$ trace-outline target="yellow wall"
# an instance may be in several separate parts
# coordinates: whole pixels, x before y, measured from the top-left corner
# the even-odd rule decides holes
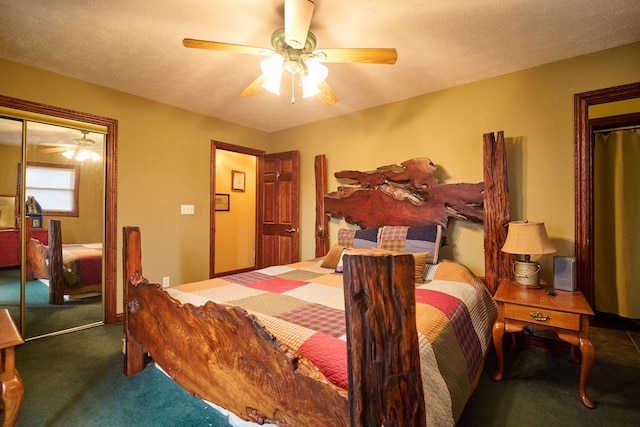
[[[13,196],[16,194],[17,186],[17,179],[18,171],[17,166],[22,160],[21,146],[9,145],[0,143],[0,169],[0,195],[6,195]]]
[[[21,162],[22,158],[21,146],[9,145],[0,143],[0,196],[10,196],[15,197],[17,188],[17,178],[18,172],[17,165]],[[6,200],[0,211],[0,228],[14,228],[16,225],[15,198],[13,204]]]
[[[313,257],[314,192],[313,157],[318,154],[326,154],[330,191],[338,185],[332,173],[340,170],[357,168],[365,170],[422,156],[428,157],[439,167],[438,178],[444,182],[482,182],[482,135],[487,132],[504,130],[507,140],[509,181],[512,204],[512,220],[525,219],[543,221],[558,250],[557,255],[574,256],[574,139],[573,94],[640,81],[640,42],[631,45],[583,56],[429,94],[360,112],[279,132],[273,135],[272,151],[301,150],[302,259]],[[480,274],[484,271],[482,230],[479,226],[456,224],[452,231],[453,257]],[[542,278],[551,284],[552,258],[550,254],[539,259],[543,265]],[[330,225],[330,242],[337,243],[337,229],[344,226],[344,222],[332,221]]]
[[[160,282],[162,277],[170,275],[172,284],[208,277],[209,183],[209,152],[211,139],[272,152],[299,150],[301,155],[301,242],[303,259],[314,257],[314,155],[326,153],[330,179],[329,189],[335,188],[334,171],[350,168],[369,169],[419,156],[428,156],[440,167],[438,178],[444,182],[478,182],[482,180],[482,133],[504,130],[508,141],[512,218],[544,221],[559,250],[557,255],[572,255],[574,235],[573,166],[573,94],[639,81],[640,43],[629,45],[470,84],[272,134],[268,134],[88,83],[0,59],[0,94],[118,119],[118,229],[125,225],[139,225],[142,229],[144,273],[150,280]],[[483,273],[482,232],[477,226],[456,225],[453,231],[453,256],[479,274]],[[195,204],[195,215],[180,215],[180,204]],[[543,279],[549,280],[550,256],[543,260]],[[331,242],[336,243],[337,222],[331,223]],[[118,260],[118,279],[121,283],[121,259]]]
[[[230,211],[216,212],[216,235],[215,272],[218,273],[254,267],[255,263],[254,250],[255,246],[256,220],[256,156],[248,155],[222,150],[217,150],[216,157],[216,193],[230,194]],[[231,191],[232,170],[245,172],[245,192]]]
[[[636,98],[627,100],[589,106],[588,114],[590,119],[610,116],[621,115],[637,112],[640,112],[640,98]]]

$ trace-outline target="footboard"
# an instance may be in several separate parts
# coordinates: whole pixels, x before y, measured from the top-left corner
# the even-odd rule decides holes
[[[178,302],[163,291],[160,285],[150,284],[142,277],[141,262],[140,235],[138,227],[124,227],[125,255],[125,296],[126,374],[131,376],[143,368],[143,350],[148,351],[154,360],[177,382],[190,393],[223,407],[246,419],[261,423],[268,421],[285,426],[320,425],[345,426],[349,424],[347,393],[333,385],[305,358],[293,352],[274,338],[253,317],[241,308],[210,302],[200,307]]]

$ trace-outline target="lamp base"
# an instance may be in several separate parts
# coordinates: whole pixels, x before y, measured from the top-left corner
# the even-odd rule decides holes
[[[511,281],[513,285],[519,287],[523,289],[539,289],[543,287],[540,284],[536,285],[532,285],[522,284],[515,281],[517,280],[513,280]]]
[[[540,272],[540,264],[536,262],[524,261],[516,261],[514,263],[513,270],[514,276],[512,282],[513,284],[522,288],[527,288],[532,289],[541,288],[539,272]]]

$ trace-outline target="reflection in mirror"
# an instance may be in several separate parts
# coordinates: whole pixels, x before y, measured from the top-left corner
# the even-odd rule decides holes
[[[17,204],[19,200],[17,196],[18,166],[22,158],[22,121],[0,118],[0,309],[8,309],[10,314],[17,325],[21,325],[21,289],[20,285],[21,271],[20,267],[21,261],[21,238],[18,220]]]
[[[16,133],[18,144],[12,149],[17,153],[10,158],[3,153],[1,162],[0,195],[10,186],[16,202],[16,224],[13,230],[17,236],[21,235],[20,224],[24,224],[25,259],[23,263],[4,267],[0,271],[0,284],[9,291],[0,293],[0,309],[6,304],[18,316],[22,314],[22,333],[26,339],[103,322],[102,293],[104,279],[102,250],[105,232],[105,198],[104,135],[66,127],[29,121],[24,121],[26,146],[22,154],[22,121],[9,120],[19,126],[7,129],[0,121],[0,136]],[[51,257],[52,253],[59,253],[60,257]],[[2,294],[17,296],[11,299]],[[20,300],[25,303],[20,310]],[[20,253],[18,240],[18,258]]]
[[[28,250],[27,259],[33,258],[29,265],[42,266],[41,271],[34,267],[26,284],[25,300],[26,314],[26,337],[32,337],[102,321],[102,247],[104,232],[104,135],[29,121],[27,125],[27,164],[24,183],[25,221],[31,221],[31,239],[28,247],[42,250]],[[45,262],[46,254],[58,250],[61,254],[61,262]],[[44,242],[38,238],[46,228],[47,237]],[[50,230],[52,223],[57,229],[55,239]],[[63,244],[61,249],[55,247],[56,242]]]

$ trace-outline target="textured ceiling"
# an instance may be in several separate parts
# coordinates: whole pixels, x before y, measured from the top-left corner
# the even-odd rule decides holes
[[[284,85],[280,98],[264,90],[254,97],[242,97],[238,94],[260,74],[261,57],[236,53],[188,49],[181,45],[184,37],[269,48],[271,32],[283,26],[283,0],[54,0],[0,0],[0,57],[26,64],[264,131],[271,132],[341,115],[455,86],[633,42],[640,40],[640,0],[409,0],[381,1],[361,0],[339,1],[317,0],[311,28],[318,41],[317,48],[368,47],[395,47],[399,53],[396,65],[329,63],[328,83],[340,99],[336,105],[325,107],[315,98],[304,99],[296,93],[296,104],[291,104],[289,87]]]

